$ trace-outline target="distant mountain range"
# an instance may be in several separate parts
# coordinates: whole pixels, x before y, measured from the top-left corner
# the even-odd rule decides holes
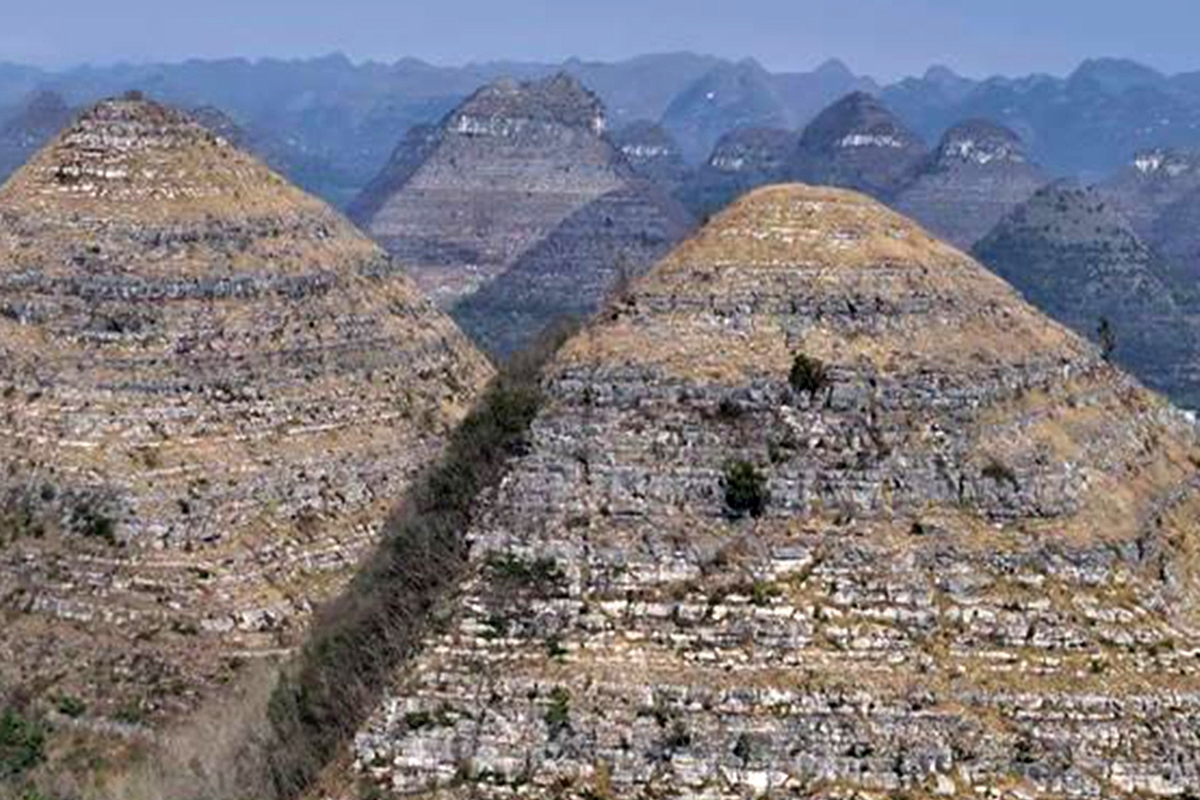
[[[969,80],[944,67],[932,67],[923,75],[883,86],[834,59],[809,72],[773,73],[751,59],[732,61],[688,52],[642,56],[612,63],[571,60],[562,63],[496,62],[455,67],[434,66],[415,59],[355,64],[341,54],[306,60],[192,60],[171,64],[87,66],[56,73],[18,64],[0,64],[0,127],[25,113],[34,92],[53,90],[72,108],[136,87],[160,99],[191,108],[210,106],[223,110],[254,141],[270,141],[282,160],[305,165],[291,178],[342,207],[377,174],[409,127],[436,122],[482,85],[503,77],[530,81],[566,71],[603,99],[613,130],[641,120],[659,124],[678,143],[681,153],[693,166],[704,162],[723,135],[742,127],[799,130],[833,101],[857,90],[877,96],[910,130],[927,142],[937,142],[949,127],[967,119],[987,119],[1015,131],[1026,144],[1030,158],[1052,174],[1095,180],[1127,163],[1134,152],[1154,147],[1200,147],[1200,71],[1169,76],[1134,62],[1111,59],[1088,60],[1067,77],[1037,75]]]

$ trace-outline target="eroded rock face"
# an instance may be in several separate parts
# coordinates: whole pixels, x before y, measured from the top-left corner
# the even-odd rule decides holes
[[[1095,189],[1060,181],[1041,190],[1005,218],[974,250],[979,259],[1017,288],[1039,308],[1087,337],[1098,340],[1101,320],[1107,320],[1115,337],[1114,359],[1154,388],[1169,395],[1177,402],[1194,409],[1200,401],[1196,324],[1180,289],[1187,288],[1167,262],[1160,258],[1135,232],[1111,199]]]
[[[229,669],[231,662],[293,645],[311,607],[342,585],[377,535],[387,510],[471,403],[492,372],[486,361],[383,252],[336,213],[177,111],[132,95],[96,105],[0,188],[0,411],[6,444],[0,456],[0,606],[0,674],[5,683],[83,697],[95,714],[135,706],[149,718],[189,707]]]
[[[742,194],[757,187],[786,180],[798,136],[790,131],[776,128],[744,128],[730,132],[721,138],[706,162],[692,177],[679,193],[679,198],[697,218],[702,219],[720,210]]]
[[[988,233],[1009,212],[1048,182],[1046,175],[1028,160],[1023,143],[1013,131],[985,120],[969,120],[948,130],[935,150],[892,203],[897,210],[919,222],[930,231],[958,247],[968,248]]]
[[[839,796],[908,792],[967,797],[1093,797],[1135,792],[1175,795],[1199,784],[1196,542],[1196,437],[1184,416],[1104,363],[1094,348],[1025,304],[1012,289],[973,261],[873,202],[848,192],[788,186],[758,190],[735,204],[636,283],[626,298],[565,346],[545,382],[549,401],[534,424],[530,445],[471,529],[473,569],[446,630],[432,637],[356,741],[357,769],[367,778],[406,794],[438,787],[445,796]],[[758,518],[734,512],[730,465],[753,463],[766,491]],[[789,381],[797,353],[825,364]]]
[[[910,179],[926,153],[924,143],[878,100],[866,92],[855,92],[839,100],[820,114],[805,128],[794,156],[791,175],[808,183],[844,187],[863,192],[888,202]]]

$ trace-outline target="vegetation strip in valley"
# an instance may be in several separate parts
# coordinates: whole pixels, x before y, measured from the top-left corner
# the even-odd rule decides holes
[[[452,438],[441,461],[417,483],[391,517],[384,540],[345,593],[318,615],[305,648],[271,693],[268,712],[272,736],[265,755],[271,789],[277,797],[297,797],[307,788],[376,705],[397,664],[412,652],[428,629],[435,605],[451,589],[467,564],[467,545],[463,538],[476,496],[500,482],[509,459],[523,451],[528,429],[542,401],[540,378],[542,368],[575,326],[554,325],[526,352],[513,358],[497,377],[476,409],[465,419]]]

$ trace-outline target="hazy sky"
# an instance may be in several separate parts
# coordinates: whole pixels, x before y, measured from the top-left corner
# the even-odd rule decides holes
[[[1098,55],[1129,56],[1169,72],[1200,69],[1200,0],[586,0],[154,0],[5,0],[0,19],[0,61],[27,61],[49,66],[223,56],[313,56],[341,50],[354,59],[392,60],[409,55],[444,64],[493,59],[557,60],[573,55],[596,59],[613,59],[638,53],[686,49],[733,57],[752,55],[774,70],[809,68],[829,56],[839,56],[857,71],[885,78],[922,71],[933,62],[945,63],[968,75],[1041,71],[1064,74],[1085,57]]]

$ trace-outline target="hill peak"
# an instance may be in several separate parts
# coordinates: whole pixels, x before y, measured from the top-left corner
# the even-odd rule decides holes
[[[468,135],[511,135],[526,122],[556,123],[571,127],[585,127],[596,133],[602,133],[607,125],[604,107],[598,96],[584,87],[577,78],[563,71],[544,79],[524,82],[502,79],[480,89],[459,107],[453,116],[452,131]]]

